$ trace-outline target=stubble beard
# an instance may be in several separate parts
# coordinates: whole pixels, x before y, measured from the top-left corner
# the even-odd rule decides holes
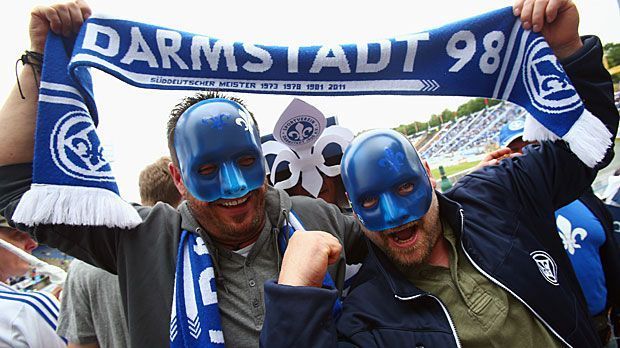
[[[403,269],[412,268],[419,265],[427,263],[436,244],[442,233],[441,224],[439,218],[439,212],[437,198],[433,194],[433,199],[430,207],[427,213],[420,219],[400,227],[380,232],[374,232],[363,228],[364,232],[388,257],[394,264]],[[415,228],[418,235],[416,243],[412,246],[408,248],[401,248],[395,249],[390,247],[388,233],[396,231],[404,228]]]
[[[193,215],[199,223],[216,242],[231,246],[245,244],[246,241],[254,239],[259,235],[265,222],[265,200],[266,186],[257,189],[252,193],[255,197],[252,198],[256,203],[252,218],[249,222],[243,223],[246,217],[245,215],[242,216],[230,217],[232,224],[222,220],[220,215],[215,212],[209,203],[201,201],[193,197],[187,197],[188,202]]]

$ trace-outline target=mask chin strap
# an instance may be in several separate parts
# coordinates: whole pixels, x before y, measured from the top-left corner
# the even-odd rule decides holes
[[[51,265],[39,259],[34,256],[29,254],[23,250],[4,240],[0,239],[0,247],[5,249],[14,254],[23,260],[27,262],[32,267],[36,268],[39,273],[49,276],[52,284],[62,285],[65,281],[67,273],[57,266]]]

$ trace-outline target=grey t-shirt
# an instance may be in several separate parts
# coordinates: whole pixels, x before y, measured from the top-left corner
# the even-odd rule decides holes
[[[129,347],[127,326],[121,300],[118,277],[108,272],[90,265],[75,258],[71,263],[68,270],[68,275],[61,298],[61,307],[57,332],[71,343],[85,344],[98,342],[100,347]]]

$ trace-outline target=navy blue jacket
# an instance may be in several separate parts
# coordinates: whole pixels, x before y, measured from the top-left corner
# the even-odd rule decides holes
[[[529,146],[523,156],[501,161],[499,165],[486,167],[463,178],[445,195],[438,194],[440,216],[453,228],[465,254],[478,271],[520,301],[560,342],[573,347],[600,347],[599,339],[590,322],[586,303],[569,259],[557,234],[554,211],[576,199],[591,185],[597,171],[587,167],[561,142]],[[261,344],[266,347],[322,347],[335,346],[388,347],[411,346],[438,347],[459,347],[460,343],[447,309],[438,298],[415,287],[397,270],[380,250],[373,245],[344,302],[342,314],[336,321],[331,315],[331,307],[337,296],[336,290],[308,287],[290,287],[269,282],[265,284],[266,317],[261,335]],[[602,48],[598,38],[585,38],[583,49],[562,63],[588,109],[605,123],[615,137],[618,124],[618,113],[613,104],[613,91],[609,76],[601,64]],[[611,149],[601,165],[606,165],[614,154]],[[546,263],[548,272],[538,265]]]

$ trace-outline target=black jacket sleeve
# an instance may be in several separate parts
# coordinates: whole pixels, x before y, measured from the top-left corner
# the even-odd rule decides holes
[[[525,155],[503,160],[496,166],[488,166],[470,175],[463,183],[477,180],[495,184],[505,189],[507,198],[512,197],[518,206],[524,209],[537,208],[532,214],[549,215],[559,208],[579,198],[589,187],[597,174],[597,170],[608,165],[613,157],[613,146],[609,148],[603,160],[594,168],[589,168],[572,153],[564,141],[556,141],[527,146],[524,150]],[[611,78],[602,63],[602,45],[597,37],[583,37],[584,47],[573,55],[562,61],[563,66],[588,110],[606,126],[612,135],[612,144],[617,132],[618,122],[618,113],[613,103],[613,88]]]

